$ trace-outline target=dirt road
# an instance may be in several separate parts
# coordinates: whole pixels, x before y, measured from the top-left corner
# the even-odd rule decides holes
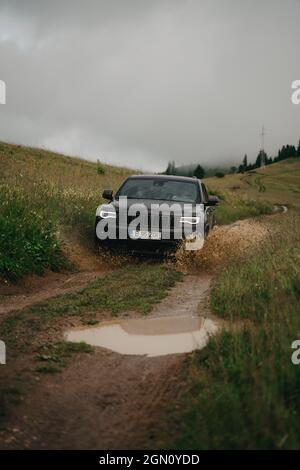
[[[35,449],[52,448],[61,449],[65,448],[104,449],[123,448],[127,449],[159,447],[168,436],[169,425],[166,429],[166,415],[173,416],[171,411],[184,387],[183,383],[179,379],[182,365],[185,360],[185,355],[179,354],[150,358],[143,356],[124,356],[96,347],[93,354],[82,355],[60,374],[48,377],[39,382],[32,394],[26,396],[23,404],[16,407],[4,430],[0,433],[3,448],[31,448]],[[193,276],[187,275],[182,282],[172,289],[169,296],[154,308],[151,315],[182,315],[183,311],[189,315],[208,315],[209,290],[211,278],[207,275]]]
[[[87,271],[89,272],[67,273],[48,273],[44,276],[39,278],[31,276],[27,278],[21,285],[3,286],[0,290],[0,317],[11,312],[23,309],[51,298],[70,292],[75,291],[80,289],[90,282],[105,275],[105,271]]]
[[[100,348],[95,348],[92,354],[82,354],[60,373],[36,378],[36,383],[31,392],[26,394],[21,404],[13,409],[0,434],[0,447],[7,449],[20,449],[24,448],[41,449],[115,449],[157,448],[165,446],[171,432],[176,432],[173,410],[177,407],[180,394],[185,392],[187,386],[181,376],[186,358],[186,354],[178,354],[156,357],[122,355]],[[196,274],[186,274],[181,282],[176,285],[165,299],[154,307],[149,316],[176,316],[185,315],[209,317],[209,297],[212,278],[210,267],[223,264],[225,259],[236,257],[245,249],[249,254],[249,245],[255,247],[266,235],[267,229],[260,224],[250,221],[242,221],[227,227],[222,227],[214,231],[205,248],[193,261],[195,266],[202,266],[202,270],[198,270]],[[83,273],[56,287],[60,290],[79,287],[83,282],[103,274],[93,271],[93,273]],[[13,305],[27,305],[38,297],[17,300]],[[178,263],[182,267],[185,262],[181,256]]]

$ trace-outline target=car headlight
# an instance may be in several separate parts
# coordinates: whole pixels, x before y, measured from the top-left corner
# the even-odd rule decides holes
[[[100,217],[105,219],[110,218],[116,219],[116,213],[115,211],[101,210],[100,210],[98,214],[97,212],[98,217],[99,215]]]
[[[191,224],[191,225],[198,224],[200,220],[200,217],[195,216],[191,217],[186,216],[182,216],[181,218],[180,216],[180,223],[184,223]]]

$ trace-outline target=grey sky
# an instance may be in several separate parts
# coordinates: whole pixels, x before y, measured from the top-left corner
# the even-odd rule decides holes
[[[283,143],[296,143],[300,137],[300,107],[291,103],[291,82],[300,78],[299,54],[300,34],[300,2],[296,0],[133,0],[48,0],[0,0],[0,78],[7,84],[7,104],[0,106],[0,139],[20,143],[41,146],[90,159],[97,159],[116,164],[157,171],[164,169],[171,158],[178,164],[197,162],[212,165],[225,162],[238,163],[245,152],[253,160],[259,148],[259,133],[262,123],[267,127],[266,150],[272,155]]]

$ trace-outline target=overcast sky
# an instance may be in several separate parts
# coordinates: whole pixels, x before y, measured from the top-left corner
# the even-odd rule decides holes
[[[291,103],[291,82],[300,78],[299,52],[300,38],[300,0],[142,0],[0,0],[0,78],[7,83],[7,105],[0,105],[0,140],[45,147],[86,158],[153,171],[163,170],[170,159],[179,164],[195,162],[213,165],[230,162],[238,163],[246,152],[250,160],[256,158],[260,143],[259,133],[262,123],[266,128],[266,151],[272,155],[284,143],[296,144],[300,136],[300,107]]]

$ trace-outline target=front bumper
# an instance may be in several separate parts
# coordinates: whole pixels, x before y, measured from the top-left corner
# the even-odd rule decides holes
[[[117,227],[115,238],[108,238],[102,239],[97,237],[96,228],[98,223],[101,219],[100,217],[96,217],[95,228],[95,241],[102,247],[111,248],[132,253],[153,254],[164,254],[174,252],[182,242],[183,238],[176,235],[174,229],[170,228],[170,233],[167,239],[162,237],[160,240],[146,239],[133,239],[128,234],[128,227],[123,230],[127,235],[127,239],[122,239],[118,237],[119,231]],[[160,228],[154,230],[162,232]]]

